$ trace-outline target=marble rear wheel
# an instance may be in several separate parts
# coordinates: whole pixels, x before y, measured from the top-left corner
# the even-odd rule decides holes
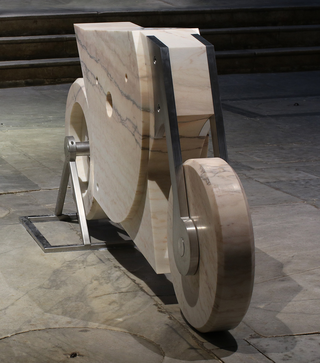
[[[193,327],[201,332],[228,330],[237,326],[243,318],[248,308],[252,294],[254,274],[254,245],[252,225],[245,194],[240,181],[233,169],[223,160],[219,158],[208,158],[204,159],[192,159],[185,162],[184,167],[190,215],[196,224],[199,242],[199,265],[196,274],[191,276],[182,276],[179,272],[175,263],[172,245],[172,195],[170,195],[168,213],[168,248],[172,281],[181,310],[185,318]]]
[[[76,142],[90,142],[91,136],[90,127],[87,123],[89,116],[89,111],[86,92],[83,78],[78,78],[71,86],[68,94],[65,118],[65,132],[66,136],[73,136]],[[107,218],[104,212],[93,196],[93,189],[95,185],[93,167],[94,169],[94,164],[90,156],[77,156],[76,160],[78,175],[87,219],[94,219]]]

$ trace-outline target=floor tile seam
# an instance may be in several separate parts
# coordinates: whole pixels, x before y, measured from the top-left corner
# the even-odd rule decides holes
[[[294,94],[288,95],[271,96],[250,97],[250,96],[242,98],[225,98],[221,97],[221,101],[222,103],[227,102],[232,102],[249,101],[268,100],[289,99],[302,97],[307,99],[312,98],[319,98],[319,94],[308,94],[304,93],[302,94],[292,95]]]
[[[240,170],[236,164],[236,163],[231,160],[230,164],[236,171],[238,175],[242,174],[245,178],[246,176],[245,172],[252,173],[257,171],[258,172],[264,171],[269,172],[271,168],[272,169],[279,169],[283,170],[288,169],[294,171],[293,169],[297,169],[299,171],[303,171],[303,172],[308,174],[309,172],[303,170],[303,168],[308,167],[320,166],[320,160],[315,162],[311,161],[305,166],[297,166],[293,164],[296,162],[292,162],[292,165],[282,165],[286,163],[267,163],[263,165],[258,167],[252,168],[248,165],[247,167],[252,169],[246,170]],[[320,178],[320,176],[316,176],[316,178]],[[239,162],[241,164],[245,164],[240,162]],[[252,161],[247,161],[250,162]]]
[[[247,343],[262,355],[271,362],[273,363],[277,363],[277,362],[273,360],[264,353],[253,344],[249,341],[246,339],[244,339]]]
[[[111,258],[113,265],[114,268],[120,270],[132,283],[138,287],[140,291],[144,293],[153,300],[155,301],[154,297],[155,295],[150,294],[143,285],[147,283],[143,283],[145,282],[140,283],[138,280],[141,280],[129,271],[113,258]]]
[[[98,330],[107,331],[118,332],[122,333],[141,338],[147,341],[153,345],[156,345],[162,354],[163,356],[163,360],[165,357],[165,353],[162,348],[159,344],[149,339],[141,334],[135,333],[133,333],[127,330],[116,327],[110,326],[105,327],[95,326],[94,327],[90,326],[83,325],[83,326],[76,325],[72,326],[68,325],[68,326],[49,327],[43,328],[38,328],[20,331],[0,337],[0,341],[19,335],[20,335],[31,332],[42,332],[46,330],[75,329],[85,329]]]
[[[297,179],[276,180],[270,181],[262,181],[261,183],[269,184],[274,183],[298,182],[302,180],[309,180],[314,181],[318,179],[320,179],[320,176],[314,175],[309,172],[307,172],[302,170],[300,171],[304,174],[306,174],[306,176],[303,175],[301,178]],[[282,170],[286,168],[281,168]],[[245,175],[247,175],[246,173]],[[259,176],[258,178],[260,178]],[[259,181],[258,179],[257,181]],[[250,171],[249,172],[250,174]]]
[[[22,295],[13,300],[13,301],[6,306],[5,307],[1,307],[0,310],[1,313],[4,312],[12,306],[13,306],[26,296],[32,291],[38,288],[38,286],[36,286],[30,289],[25,292],[21,292]]]
[[[16,144],[15,141],[11,139],[9,139],[8,146],[11,147],[11,150],[15,150],[28,159],[35,162],[40,164],[49,169],[46,165],[38,161],[38,160],[23,149],[23,145]],[[18,127],[14,130],[12,130],[2,131],[3,134],[12,133],[23,130],[24,131],[28,130],[40,132],[39,131],[39,127],[35,128],[34,127],[26,128],[18,128]],[[59,131],[63,130],[63,127],[49,127],[51,128],[46,127],[42,127],[41,129],[50,130],[59,130]],[[61,149],[61,154],[63,154],[63,151],[62,144]]]
[[[8,226],[16,226],[20,225],[19,219],[17,216],[17,222],[15,223],[11,222],[13,223],[0,223],[0,228],[2,228]],[[1,222],[1,217],[0,220]]]
[[[262,152],[266,149],[268,149],[276,147],[281,147],[283,151],[284,150],[287,150],[293,147],[305,146],[310,147],[314,147],[313,143],[309,142],[309,143],[304,140],[300,142],[289,142],[285,144],[281,143],[269,143],[250,146],[234,147],[229,147],[229,150],[234,153],[242,154],[247,155],[244,153],[254,150]],[[268,165],[272,163],[276,163],[273,161],[265,161],[257,157],[253,156],[251,156],[252,160],[243,160],[248,162],[257,161],[266,163]],[[276,162],[280,164],[283,163],[294,163],[298,161],[286,160],[282,161],[284,162]],[[305,161],[309,162],[314,163],[314,159],[312,160],[300,160],[299,158],[298,162]],[[319,158],[319,163],[320,161],[320,156]]]
[[[34,126],[20,127],[19,126],[15,127],[11,127],[6,129],[1,129],[0,127],[0,133],[4,134],[8,134],[15,133],[18,131],[35,131],[39,132],[43,130],[54,129],[63,133],[64,129],[64,124],[60,126],[56,125],[55,125],[48,127],[39,127],[39,125]],[[57,116],[57,119],[62,120],[62,118],[64,122],[64,116]],[[44,117],[51,117],[46,114],[46,115],[42,115],[44,116],[38,119],[44,119]],[[0,88],[0,97],[1,95],[1,90],[7,90],[7,88],[3,89]],[[11,141],[7,141],[8,145],[10,143],[11,145]],[[30,87],[26,86],[28,87],[22,87],[27,89]],[[47,124],[52,121],[51,120],[46,123]],[[44,86],[36,86],[39,87],[46,87]],[[30,117],[28,117],[29,121]]]
[[[0,192],[0,196],[5,195],[11,195],[22,194],[32,192],[40,191],[42,189],[31,189],[33,190],[28,190],[14,191]]]
[[[307,176],[302,176],[298,178],[294,179],[276,180],[266,181],[259,177],[251,176],[250,176],[251,172],[255,173],[255,169],[254,171],[249,170],[251,171],[238,172],[238,175],[241,174],[247,177],[249,177],[253,178],[254,180],[264,184],[277,183],[282,182],[284,183],[289,182],[296,182],[310,180],[315,181],[313,180],[320,179],[320,177],[319,176],[313,175],[309,173],[302,171]],[[276,168],[282,170],[286,168]]]
[[[166,309],[165,305],[161,303],[156,299],[157,295],[149,293],[142,284],[140,284],[137,280],[132,277],[130,272],[127,271],[124,267],[120,265],[116,265],[117,268],[123,271],[123,272],[132,282],[138,286],[140,290],[153,300],[154,303],[158,310],[159,311],[165,313],[169,318],[170,319],[176,322],[184,331],[188,333],[188,334],[197,345],[198,347],[214,357],[218,362],[222,363],[224,362],[209,349],[207,349],[201,341],[183,324],[171,313]]]
[[[265,337],[260,333],[259,333],[254,329],[247,323],[246,323],[243,319],[241,323],[243,324],[251,330],[253,331],[253,333],[260,337]],[[243,338],[244,341],[247,341],[245,340],[250,338],[250,337],[248,338]]]
[[[297,312],[288,312],[278,311],[278,309],[276,306],[274,309],[262,307],[251,306],[251,309],[256,311],[257,312],[262,312],[260,311],[267,312],[273,314],[275,314],[275,316],[283,315],[288,318],[289,316],[291,320],[294,316],[297,316]],[[317,317],[319,316],[315,313],[304,313],[300,314],[302,315],[310,317]],[[283,300],[272,303],[267,304],[269,305],[276,305],[283,304]],[[285,309],[292,301],[292,300],[284,302],[287,304],[282,308]]]
[[[45,281],[40,284],[41,285],[33,286],[35,287],[29,289],[7,306],[3,308],[0,309],[0,312],[5,311],[9,308],[14,305],[23,298],[27,295],[34,290],[38,289],[47,281]],[[87,254],[88,251],[83,251],[81,254],[77,255],[73,258],[67,261],[69,263],[82,257]],[[136,290],[132,290],[134,291],[121,291],[108,294],[104,294],[103,296],[107,295],[108,296],[113,295],[117,295],[121,293],[134,293],[138,291]],[[67,280],[68,278],[67,276],[63,281]],[[74,271],[74,273],[77,273],[77,271]],[[25,243],[29,243],[28,241]],[[53,306],[54,307],[56,304],[53,305]]]
[[[278,166],[280,167],[274,166],[269,166],[269,164],[268,163],[268,167],[264,167],[247,170],[240,170],[236,173],[250,176],[250,174],[260,173],[266,171],[271,172],[274,168],[277,172],[280,168],[280,171],[284,171],[288,172],[287,168],[290,171],[296,172],[297,171],[301,172],[307,176],[305,177],[302,176],[302,180],[305,179],[319,179],[320,177],[320,176],[312,174],[311,173],[312,171],[306,169],[306,166]],[[274,180],[276,181],[299,180],[301,179],[287,179],[285,180]],[[315,165],[320,167],[320,164]],[[304,169],[308,171],[301,170]],[[310,168],[313,166],[309,166]],[[309,177],[312,176],[312,178]]]
[[[195,343],[200,349],[204,351],[208,354],[212,356],[217,362],[224,363],[224,362],[220,357],[215,354],[213,350],[206,348],[204,344],[208,342],[207,341],[203,341],[200,339],[194,334],[192,332],[187,326],[187,323],[184,324],[179,321],[171,312],[166,309],[165,305],[161,304],[157,300],[153,299],[154,300],[157,307],[159,309],[167,314],[171,320],[175,321],[188,335]]]
[[[14,141],[9,140],[9,145],[7,145],[11,147],[11,150],[15,150],[19,152],[19,154],[23,155],[23,156],[32,161],[34,161],[34,159],[37,163],[37,160],[36,160],[23,150],[22,151],[21,146],[18,145],[13,142]],[[9,164],[11,165],[10,162]],[[21,130],[20,128],[19,130]]]
[[[87,295],[87,299],[89,302],[95,300],[93,299],[97,299],[107,297],[117,296],[127,294],[137,293],[139,291],[137,290],[133,290],[131,291],[121,291],[103,294],[98,296],[92,296],[92,294],[89,298]],[[61,306],[61,302],[65,300],[65,299],[69,299],[70,301],[70,296],[57,302],[50,306],[50,310],[55,310],[53,309],[58,308]],[[27,294],[31,291],[40,287],[38,286],[37,286],[32,289],[28,290]],[[86,286],[79,290],[81,294],[82,290],[86,288]],[[67,279],[63,280],[66,281]],[[76,296],[77,294],[73,295]],[[43,283],[40,285],[41,286]]]
[[[24,247],[20,245],[20,246],[6,251],[0,252],[0,256],[2,256],[8,254],[17,250],[21,250],[22,247]],[[30,242],[26,241],[22,244],[25,245],[29,243]],[[2,227],[1,225],[0,228]]]
[[[306,163],[320,164],[320,156],[316,156],[316,155],[311,158],[307,159],[304,157],[299,157],[296,159],[292,160],[277,159],[277,155],[273,160],[267,161],[255,156],[251,155],[252,151],[259,152],[263,152],[267,151],[267,152],[273,148],[281,146],[281,144],[267,144],[258,149],[255,147],[249,147],[241,148],[241,150],[232,150],[232,153],[236,154],[235,156],[251,157],[251,159],[243,160],[240,161],[233,158],[231,154],[230,161],[231,166],[233,162],[237,162],[249,167],[251,166],[245,163],[253,163],[257,162],[259,163],[263,163],[264,165],[260,167],[256,167],[252,168],[258,170],[266,168],[276,168],[287,164],[290,168],[290,164],[299,163],[303,163],[308,162]],[[313,147],[315,145],[303,143],[291,143],[286,145],[287,149],[282,149],[285,151],[291,151],[290,149],[294,148],[294,147],[298,148],[302,147],[307,146]],[[267,165],[271,165],[270,167]]]
[[[282,338],[291,337],[309,336],[316,335],[320,335],[320,331],[314,331],[316,332],[302,333],[298,333],[279,335],[272,335],[268,336],[259,334],[261,338],[257,337],[250,337],[245,339],[251,340],[264,339]]]
[[[263,281],[255,282],[255,285],[257,285],[272,281],[274,281],[285,278],[289,277],[302,275],[312,271],[319,270],[320,268],[320,264],[319,266],[314,268],[298,272],[290,273],[284,273],[284,275],[275,277],[271,279],[268,279]]]
[[[223,102],[221,102],[222,111],[227,111],[236,115],[240,115],[243,116],[253,119],[260,117],[260,115],[255,112],[250,111],[231,105],[229,105]]]
[[[308,158],[298,157],[298,159],[292,160],[283,160],[285,159],[276,160],[278,156],[275,156],[275,159],[270,161],[264,160],[256,156],[251,155],[252,151],[259,152],[263,152],[267,149],[271,150],[271,148],[275,148],[282,147],[281,151],[291,151],[292,148],[306,147],[315,148],[315,144],[314,146],[313,143],[307,143],[304,141],[300,142],[295,142],[284,144],[277,143],[271,144],[265,144],[261,146],[250,146],[242,147],[238,149],[232,149],[230,148],[233,153],[235,153],[246,156],[250,156],[252,160],[243,160],[243,162],[261,162],[267,165],[290,164],[299,162],[320,163],[320,156],[314,156],[312,159]],[[232,161],[232,156],[230,158]]]
[[[297,206],[305,204],[307,204],[309,203],[307,203],[303,201],[299,201],[291,202],[289,205],[288,202],[277,202],[263,203],[256,205],[251,204],[250,200],[248,203],[249,204],[249,208],[250,210],[254,208],[264,207],[279,206],[286,205]],[[312,205],[313,207],[317,207],[313,205]],[[318,207],[317,209],[319,209]],[[309,204],[310,205],[312,204]]]
[[[264,181],[264,180],[259,178],[255,179],[254,180],[266,185],[267,186],[269,186],[273,184],[274,183],[284,183],[284,186],[286,182],[287,183],[291,184],[293,182],[308,182],[312,181],[316,182],[318,178],[320,181],[320,177],[316,176],[314,176],[311,174],[309,175],[312,177],[303,177],[296,179],[277,180],[269,181]],[[311,198],[311,200],[314,199],[319,199],[317,198]],[[246,175],[247,177],[247,174]]]
[[[28,193],[39,192],[54,191],[58,191],[59,189],[59,187],[49,188],[42,188],[38,187],[41,189],[33,189],[17,191],[14,191],[0,192],[0,196],[3,195],[21,194]],[[67,188],[70,189],[70,187]]]
[[[297,161],[290,161],[281,163],[277,162],[262,162],[265,164],[260,166],[260,165],[253,167],[248,166],[250,165],[245,165],[248,169],[240,169],[241,165],[239,166],[235,163],[243,164],[246,162],[250,163],[251,162],[255,162],[255,160],[247,160],[243,162],[237,161],[231,161],[231,166],[234,162],[234,168],[239,170],[236,173],[250,176],[250,174],[260,174],[263,172],[269,172],[274,170],[277,172],[286,171],[286,176],[288,172],[294,172],[299,171],[302,175],[306,175],[305,179],[311,179],[320,178],[320,174],[318,175],[311,174],[315,171],[309,169],[316,167],[320,167],[320,157],[319,161],[309,160],[304,163],[306,161],[299,161],[307,165],[296,165]],[[270,145],[272,147],[279,145]],[[308,177],[312,175],[312,178]],[[279,180],[282,181],[287,181],[285,180]],[[295,146],[298,144],[294,144]]]
[[[20,165],[17,166],[17,164],[15,165],[8,163],[11,167],[18,171],[19,174],[21,175],[21,174],[27,177],[28,179],[28,177],[26,174],[32,170],[34,171],[36,168],[37,172],[39,170],[47,173],[48,174],[54,174],[54,177],[57,173],[56,169],[55,171],[54,171],[42,163],[38,161],[37,162],[38,165],[34,165],[26,167],[20,167]],[[33,159],[32,162],[34,161]],[[62,166],[61,169],[62,171]]]
[[[23,176],[35,184],[37,184],[31,180],[27,175],[26,171],[30,170],[31,168],[21,169],[14,165],[8,162],[8,166],[15,170],[11,171],[14,172],[8,177],[15,175],[18,177],[21,176],[19,177]],[[30,161],[35,162],[40,165],[35,165],[33,168],[38,168],[44,171],[55,174],[50,168],[38,161],[32,158]]]
[[[140,290],[134,289],[133,290],[129,289],[126,291],[116,291],[111,293],[107,293],[98,295],[91,295],[90,298],[93,299],[97,299],[105,297],[114,296],[120,295],[129,294],[140,292]]]
[[[247,178],[260,184],[264,186],[268,187],[284,194],[286,194],[300,200],[300,202],[292,202],[292,204],[299,204],[306,203],[306,201],[297,196],[285,191],[279,189],[273,186],[269,185],[266,184],[268,183],[263,183],[249,176],[246,176]],[[276,205],[282,204],[280,203],[276,203]],[[312,180],[314,180],[313,178]],[[249,204],[250,206],[250,203]]]
[[[319,116],[319,112],[311,112],[299,113],[295,112],[291,113],[269,114],[264,114],[251,111],[235,106],[226,104],[222,102],[222,107],[223,111],[227,111],[236,115],[239,115],[244,116],[251,119],[261,119],[270,118],[274,119],[283,118],[292,118],[308,116]]]

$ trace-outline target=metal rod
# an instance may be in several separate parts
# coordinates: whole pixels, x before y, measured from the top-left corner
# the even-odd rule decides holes
[[[85,142],[76,142],[76,156],[90,156],[90,149],[89,142],[87,141]]]
[[[198,34],[192,34],[196,39],[206,46],[207,57],[211,88],[214,110],[214,116],[210,118],[211,131],[213,140],[214,156],[218,156],[228,162],[228,157],[223,117],[220,94],[219,88],[217,68],[216,61],[214,45],[213,45],[204,38]]]
[[[71,179],[73,186],[74,196],[76,201],[76,205],[79,219],[79,223],[83,241],[84,245],[88,245],[91,244],[88,228],[86,220],[85,210],[84,208],[82,196],[79,180],[77,171],[76,162],[71,160],[69,164],[70,166]]]
[[[147,36],[152,56],[151,63],[153,63],[152,71],[155,99],[159,98],[159,104],[156,103],[154,109],[158,111],[155,116],[155,125],[157,130],[161,130],[163,124],[165,130],[167,145],[172,193],[173,199],[173,234],[172,239],[174,255],[177,268],[182,275],[191,275],[195,274],[198,268],[199,256],[199,246],[196,226],[189,213],[187,193],[183,165],[175,100],[170,60],[169,48],[157,38],[154,36]]]
[[[69,161],[66,159],[64,163],[59,189],[55,210],[55,215],[58,216],[62,215],[63,208],[65,200],[68,184],[70,173]]]

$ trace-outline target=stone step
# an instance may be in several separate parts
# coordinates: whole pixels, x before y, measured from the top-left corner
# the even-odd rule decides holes
[[[0,88],[25,86],[34,85],[55,84],[72,82],[76,79],[82,76],[79,58],[77,57],[73,57],[71,58],[28,60],[2,61],[0,63]]]
[[[300,47],[320,46],[320,24],[314,25],[284,26],[252,27],[218,29],[201,29],[201,35],[214,45],[216,50],[260,49],[263,48],[277,48]]]
[[[316,47],[279,48],[269,49],[263,49],[220,51],[216,51],[218,74],[269,72],[277,72],[311,70],[319,69],[320,59],[320,46]],[[73,82],[77,78],[82,76],[79,59],[76,56],[71,58],[49,59],[17,61],[4,61],[0,62],[0,87],[10,87],[47,84],[53,84]]]
[[[12,36],[35,35],[73,34],[73,23],[120,21],[130,21],[145,27],[199,27],[207,29],[215,28],[251,27],[289,25],[310,25],[319,23],[320,15],[320,4],[315,6],[282,6],[234,8],[203,9],[169,10],[123,11],[102,13],[94,12],[60,13],[50,14],[18,15],[10,15],[2,14],[0,17],[0,35],[8,37]]]
[[[238,28],[214,29],[200,29],[201,35],[213,44],[217,51],[226,50],[256,49],[267,48],[307,47],[314,46],[320,46],[320,25],[304,25],[302,26],[252,27]],[[45,58],[62,58],[77,57],[78,53],[74,34],[68,34],[64,35],[48,35],[34,36],[0,37],[0,61],[42,59],[45,54]]]
[[[313,47],[278,48],[268,49],[235,50],[223,51],[217,51],[216,54],[218,74],[251,73],[299,71],[307,71],[319,69],[320,61],[320,46]]]
[[[5,37],[0,37],[0,61],[19,60],[29,60],[47,58],[62,58],[77,57],[78,54],[75,36],[74,34],[69,34],[67,35],[52,35]]]
[[[257,72],[295,71],[320,69],[320,4],[312,6],[300,6],[214,9],[204,9],[141,11],[99,13],[94,11],[88,12],[23,15],[0,15],[0,87],[19,86],[34,84],[48,84],[70,82],[82,76],[78,56],[73,27],[73,23],[116,21],[130,21],[146,27],[199,27],[203,36],[215,45],[217,57],[218,74]]]

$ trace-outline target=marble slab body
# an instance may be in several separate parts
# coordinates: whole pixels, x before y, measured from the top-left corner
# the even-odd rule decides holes
[[[175,98],[183,160],[206,156],[208,125],[208,119],[214,112],[205,46],[191,34],[199,34],[198,29],[163,29],[143,28],[131,23],[96,23],[75,25],[75,30],[83,75],[83,79],[78,79],[70,89],[67,101],[66,114],[66,134],[74,136],[77,141],[90,140],[90,158],[84,157],[78,159],[79,174],[81,179],[87,219],[99,218],[105,214],[114,222],[122,225],[151,265],[157,273],[170,273],[167,244],[167,212],[170,187],[170,179],[165,135],[155,135],[155,113],[167,106],[158,102],[153,90],[158,86],[152,78],[152,69],[155,61],[153,53],[149,48],[147,36],[153,35],[169,48]]]

